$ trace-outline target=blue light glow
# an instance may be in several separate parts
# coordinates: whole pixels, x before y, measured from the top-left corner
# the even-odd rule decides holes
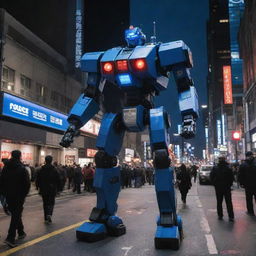
[[[118,74],[118,78],[119,80],[121,85],[131,85],[131,76],[128,74],[120,74],[119,76]]]
[[[2,115],[10,117],[24,121],[36,124],[45,126],[63,131],[67,129],[68,125],[67,119],[67,115],[62,114],[28,101],[12,95],[5,93],[3,95],[3,104]]]

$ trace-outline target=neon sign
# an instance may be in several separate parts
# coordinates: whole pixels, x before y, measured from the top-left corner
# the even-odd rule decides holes
[[[231,66],[223,66],[223,77],[224,95],[224,104],[233,104],[232,86],[231,71]]]

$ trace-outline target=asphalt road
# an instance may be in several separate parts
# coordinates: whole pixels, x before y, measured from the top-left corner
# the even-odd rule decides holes
[[[194,184],[189,193],[186,206],[180,202],[180,195],[178,192],[178,210],[183,219],[184,233],[184,239],[178,251],[166,250],[156,250],[154,247],[154,235],[156,227],[155,219],[158,213],[155,194],[153,186],[145,186],[141,188],[133,188],[122,190],[118,201],[119,205],[118,214],[122,218],[127,229],[127,233],[120,237],[115,238],[109,237],[104,240],[94,243],[77,242],[75,234],[75,229],[74,225],[87,219],[91,210],[95,205],[96,198],[95,194],[89,194],[75,195],[71,193],[58,198],[56,202],[53,219],[53,225],[48,225],[44,224],[41,198],[38,196],[32,196],[27,199],[25,206],[23,217],[25,229],[28,236],[19,244],[21,245],[11,250],[2,242],[6,236],[10,218],[4,215],[0,208],[0,233],[1,237],[0,246],[0,256],[12,255],[27,256],[61,256],[65,255],[80,256],[97,256],[101,255],[108,256],[151,256],[189,255],[193,256],[216,255],[237,255],[256,256],[255,240],[256,236],[256,217],[250,217],[245,214],[245,201],[243,189],[234,189],[233,194],[233,200],[235,215],[235,223],[229,222],[224,208],[224,221],[217,220],[215,195],[213,187],[208,185],[200,185]]]

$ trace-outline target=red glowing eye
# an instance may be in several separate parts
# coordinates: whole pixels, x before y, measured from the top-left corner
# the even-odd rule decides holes
[[[139,59],[135,61],[135,67],[139,70],[141,70],[145,68],[146,66],[145,60],[143,59]]]
[[[107,62],[103,65],[103,69],[104,71],[109,73],[113,71],[113,67],[112,63],[108,62]]]

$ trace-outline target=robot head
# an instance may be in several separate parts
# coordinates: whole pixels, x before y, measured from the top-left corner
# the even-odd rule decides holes
[[[128,47],[129,47],[133,48],[139,45],[144,45],[146,40],[146,38],[145,34],[143,34],[142,30],[138,27],[133,27],[132,25],[128,28],[130,29],[125,30],[125,39],[127,43]]]

